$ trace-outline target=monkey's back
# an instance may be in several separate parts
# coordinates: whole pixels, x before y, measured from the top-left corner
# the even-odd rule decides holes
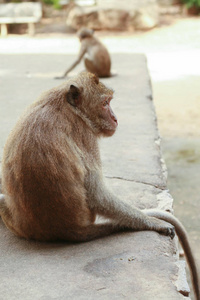
[[[86,191],[84,188],[84,184],[86,169],[81,157],[81,150],[74,141],[73,136],[73,132],[77,126],[72,121],[73,117],[70,110],[64,114],[50,105],[39,102],[29,108],[26,113],[19,121],[10,135],[5,146],[4,151],[2,169],[2,185],[7,205],[12,215],[12,222],[16,232],[21,236],[28,238],[43,240],[66,239],[69,233],[68,229],[88,225],[88,220],[93,221],[93,217],[87,207],[86,198]]]
[[[97,38],[93,37],[85,39],[86,41],[87,52],[90,58],[93,62],[97,71],[98,76],[103,77],[110,76],[111,64],[111,59],[109,53],[107,49]]]

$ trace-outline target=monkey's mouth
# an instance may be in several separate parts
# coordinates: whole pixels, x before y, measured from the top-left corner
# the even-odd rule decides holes
[[[114,128],[116,128],[118,125],[118,121],[116,116],[112,110],[110,109],[111,110],[110,113],[111,121]]]

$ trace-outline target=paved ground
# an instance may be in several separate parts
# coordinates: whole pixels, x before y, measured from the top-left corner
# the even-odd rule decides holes
[[[1,238],[0,242],[1,286],[1,295],[2,299],[104,299],[137,299],[184,299],[182,295],[177,292],[177,284],[178,267],[177,263],[178,255],[175,243],[168,238],[153,232],[123,233],[81,245],[57,244],[44,244],[26,241],[16,238],[0,223]],[[141,208],[148,207],[156,207],[171,208],[172,200],[166,189],[166,179],[160,155],[159,138],[155,121],[155,114],[151,99],[151,88],[144,57],[140,55],[126,54],[115,54],[113,58],[113,62],[120,75],[103,81],[116,90],[116,95],[113,101],[113,107],[119,118],[119,130],[113,138],[103,140],[101,144],[103,164],[107,183],[113,191],[125,201]],[[57,84],[53,77],[63,66],[63,60],[70,61],[75,57],[64,55],[41,55],[3,55],[1,62],[1,107],[0,116],[1,124],[0,145],[2,150],[7,135],[13,126],[24,107],[34,100],[41,92]],[[183,288],[187,290],[186,284],[182,282]],[[76,71],[83,69],[81,64]]]

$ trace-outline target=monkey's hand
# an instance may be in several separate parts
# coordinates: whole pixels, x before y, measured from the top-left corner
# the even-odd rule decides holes
[[[171,237],[169,238],[173,239],[175,235],[175,229],[173,225],[169,224],[170,225],[166,226],[166,231],[163,232],[163,234],[166,234],[164,235]]]
[[[169,236],[173,239],[175,235],[175,231],[177,227],[178,226],[180,225],[181,226],[179,221],[171,214],[168,212],[157,209],[144,209],[143,212],[144,213],[149,216],[164,221],[163,226],[160,227],[163,227],[164,225],[164,230],[161,230],[160,232],[168,236]]]

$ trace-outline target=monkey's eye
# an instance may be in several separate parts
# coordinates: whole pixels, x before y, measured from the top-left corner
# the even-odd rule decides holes
[[[103,105],[104,107],[108,105],[109,103],[109,101],[107,100],[105,101],[104,101]]]

